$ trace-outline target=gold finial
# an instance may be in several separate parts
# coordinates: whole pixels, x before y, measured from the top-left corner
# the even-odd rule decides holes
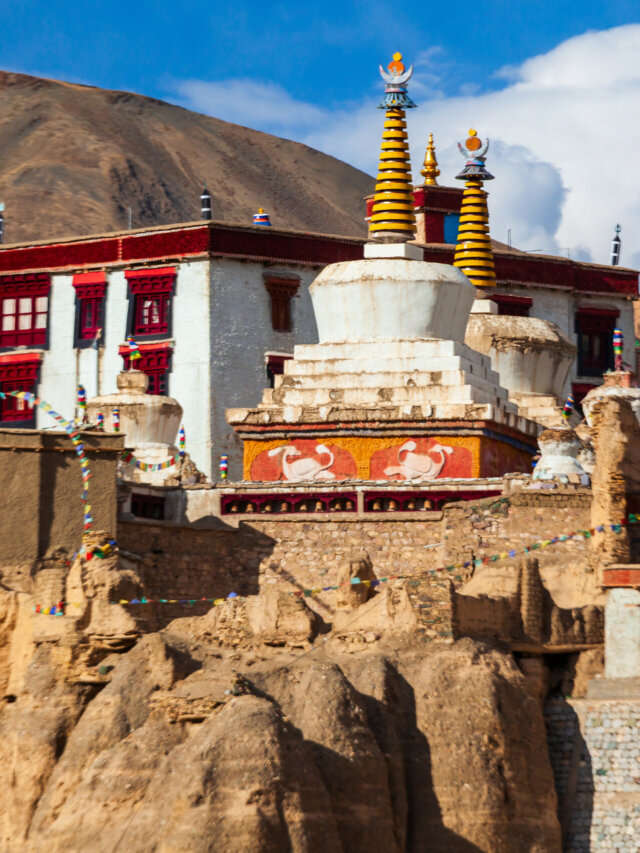
[[[440,175],[440,171],[438,167],[434,142],[432,133],[430,132],[424,162],[424,166],[420,173],[425,177],[424,186],[437,186],[437,182],[436,178]]]

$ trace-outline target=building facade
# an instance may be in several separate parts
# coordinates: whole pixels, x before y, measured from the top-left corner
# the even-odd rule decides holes
[[[281,372],[283,360],[292,354],[294,345],[319,340],[307,287],[327,263],[362,258],[364,239],[210,222],[199,222],[48,242],[0,246],[0,390],[32,390],[67,416],[75,409],[78,383],[85,387],[88,398],[115,390],[117,373],[129,366],[128,335],[136,339],[142,356],[135,365],[149,375],[149,392],[172,395],[183,405],[188,451],[201,470],[215,479],[219,455],[228,454],[230,479],[241,477],[241,447],[225,418],[225,409],[252,406],[273,374]],[[554,322],[564,335],[578,344],[578,356],[566,384],[577,400],[601,380],[602,372],[613,364],[611,336],[614,327],[622,328],[625,338],[624,359],[635,367],[633,303],[638,291],[636,270],[582,263],[562,258],[523,253],[497,244],[494,249],[497,284],[489,294],[504,314],[526,314]],[[414,190],[418,237],[426,260],[451,264],[461,193],[457,188],[426,186]],[[46,428],[40,414],[18,399],[8,399],[0,410],[0,426]]]

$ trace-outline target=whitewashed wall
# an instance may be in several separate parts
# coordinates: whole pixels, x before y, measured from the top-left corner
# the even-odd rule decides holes
[[[308,287],[321,269],[282,264],[270,266],[260,263],[243,262],[225,259],[213,259],[211,267],[212,290],[211,327],[212,355],[211,374],[211,425],[214,447],[214,466],[217,467],[219,454],[229,454],[229,479],[239,479],[242,474],[242,447],[225,418],[225,409],[232,407],[254,407],[260,402],[264,388],[268,386],[264,357],[266,351],[292,352],[295,344],[317,342],[318,338]],[[265,272],[300,276],[300,284],[297,294],[292,301],[292,332],[277,332],[272,329],[270,299],[262,278]]]
[[[210,261],[198,260],[179,264],[172,310],[172,336],[174,344],[171,372],[169,376],[168,393],[180,403],[183,409],[183,419],[186,435],[186,448],[199,469],[211,478],[212,472],[212,441],[210,425],[211,350],[210,341]]]

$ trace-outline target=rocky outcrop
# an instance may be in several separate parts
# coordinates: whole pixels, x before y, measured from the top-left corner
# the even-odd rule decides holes
[[[103,677],[93,683],[73,677],[71,634],[41,643],[32,632],[21,654],[23,676],[0,709],[0,851],[114,851],[255,851],[307,853],[397,853],[421,850],[501,853],[560,850],[554,791],[546,750],[540,705],[529,693],[526,680],[509,655],[467,639],[448,647],[416,646],[410,635],[387,654],[374,650],[353,654],[335,633],[314,638],[315,624],[301,599],[293,610],[282,607],[275,592],[258,631],[251,629],[251,603],[230,601],[203,616],[177,619],[164,630],[141,637],[132,649],[104,655],[95,668]],[[36,616],[13,594],[5,593],[0,649],[5,685],[15,631],[31,621],[57,617]],[[306,633],[305,652],[267,645],[263,640],[277,628]],[[366,610],[382,593],[357,609]]]

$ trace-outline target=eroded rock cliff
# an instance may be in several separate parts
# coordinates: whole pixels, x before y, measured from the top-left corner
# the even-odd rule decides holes
[[[268,631],[242,602],[229,602],[204,616],[179,618],[160,631],[140,632],[133,646],[129,625],[116,604],[101,614],[98,633],[87,615],[55,617],[34,616],[28,595],[0,591],[0,665],[5,698],[0,711],[0,849],[4,851],[199,851],[329,853],[424,851],[515,853],[560,851],[560,833],[540,703],[528,690],[526,678],[510,654],[466,638],[451,645],[416,645],[409,632],[357,645],[303,617],[305,605],[285,617],[299,625],[295,648],[277,633],[278,607],[271,601]],[[117,645],[107,642],[110,613]]]

